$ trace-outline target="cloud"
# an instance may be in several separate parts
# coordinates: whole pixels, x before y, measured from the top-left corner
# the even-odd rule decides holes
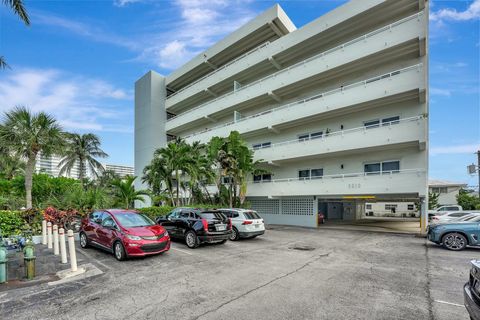
[[[55,31],[64,30],[92,40],[98,42],[110,44],[134,50],[139,46],[138,42],[129,39],[111,32],[102,29],[98,27],[92,27],[92,24],[83,23],[71,19],[67,19],[48,13],[32,10],[30,15],[34,24],[49,26],[55,27]]]
[[[115,6],[120,7],[124,7],[130,4],[135,3],[141,2],[143,0],[114,0],[113,3]]]
[[[457,21],[465,21],[472,20],[480,18],[480,0],[476,0],[470,4],[468,8],[464,11],[460,11],[460,12],[455,9],[449,8],[444,8],[434,12],[430,12],[430,21],[442,21],[446,20]]]
[[[24,69],[16,67],[14,73],[3,73],[0,85],[0,112],[5,112],[16,106],[25,106],[36,112],[45,111],[55,116],[66,130],[110,131],[119,132],[132,132],[131,125],[127,120],[131,118],[132,108],[131,109],[132,99],[131,93],[116,87],[106,81],[74,75],[55,69]]]
[[[472,153],[472,154],[478,150],[480,150],[480,143],[473,144],[459,145],[449,146],[430,147],[430,155],[435,156],[435,155],[446,154],[468,154]]]
[[[431,87],[429,91],[430,95],[445,96],[449,97],[450,95],[451,97],[451,91],[447,89],[443,89],[439,88]]]

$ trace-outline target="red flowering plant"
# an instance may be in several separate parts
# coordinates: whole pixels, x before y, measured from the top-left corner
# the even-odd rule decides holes
[[[81,218],[77,210],[73,209],[59,210],[53,207],[47,207],[44,211],[44,218],[47,222],[51,222],[53,226],[54,224],[67,230],[71,229],[76,231],[80,228]]]
[[[52,223],[52,225],[57,224],[57,226],[60,222],[61,221],[60,216],[60,211],[55,208],[50,206],[45,209],[43,213],[43,216],[46,221]]]

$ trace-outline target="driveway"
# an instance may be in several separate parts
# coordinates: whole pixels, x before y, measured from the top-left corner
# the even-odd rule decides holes
[[[81,250],[104,274],[74,283],[43,289],[42,299],[35,299],[34,295],[23,297],[24,307],[12,309],[2,299],[8,300],[8,293],[0,298],[0,318],[17,319],[250,319],[468,319],[463,303],[462,288],[468,278],[469,260],[477,256],[480,251],[472,249],[461,252],[450,252],[413,236],[356,231],[318,230],[289,227],[280,227],[267,231],[263,237],[218,245],[205,245],[192,251],[181,243],[174,243],[170,252],[159,256],[118,262],[110,255],[96,249]],[[47,295],[49,289],[56,294]]]

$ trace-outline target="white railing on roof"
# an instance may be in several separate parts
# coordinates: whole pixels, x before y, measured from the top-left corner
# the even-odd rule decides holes
[[[281,110],[290,107],[294,105],[301,104],[317,99],[340,92],[348,90],[352,88],[364,85],[364,86],[375,81],[389,78],[412,70],[419,70],[424,65],[421,63],[401,69],[385,74],[377,76],[361,81],[348,85],[335,89],[318,94],[304,99],[295,101],[275,108],[271,109],[255,114],[241,118],[236,121],[232,121],[227,123],[194,133],[185,137],[185,139],[193,137],[197,135],[224,127],[251,119],[260,116]]]
[[[242,59],[259,50],[268,46],[271,43],[268,41],[259,46],[245,53],[224,65],[216,69],[204,76],[198,79],[177,91],[167,97],[167,100],[172,97],[182,92],[200,82],[206,79],[220,71],[237,62]]]
[[[393,176],[399,174],[415,174],[419,175],[427,171],[424,169],[404,169],[402,170],[383,171],[373,172],[347,173],[343,174],[326,175],[315,177],[300,177],[286,178],[267,180],[256,181],[250,180],[246,183],[252,184],[264,183],[276,183],[298,181],[323,180],[326,179],[340,179],[356,177]]]
[[[291,70],[292,69],[305,64],[320,57],[323,57],[339,50],[343,50],[344,48],[354,44],[365,40],[379,33],[384,31],[391,30],[392,28],[407,22],[414,19],[419,19],[423,15],[423,11],[413,15],[402,19],[391,24],[378,29],[364,35],[355,39],[349,41],[343,44],[313,56],[297,63],[287,68],[280,70],[265,77],[245,85],[235,90],[201,104],[175,116],[167,120],[167,122],[177,118],[185,114],[203,107],[208,104],[212,103],[250,87],[264,81],[283,73]]]
[[[347,135],[351,133],[362,132],[370,132],[372,129],[385,127],[389,127],[393,125],[401,124],[409,122],[418,122],[425,117],[421,115],[417,116],[395,120],[394,120],[373,125],[359,127],[327,133],[326,132],[321,135],[317,137],[303,138],[298,138],[294,140],[290,140],[276,143],[269,145],[249,148],[256,150],[273,148],[281,146],[290,144],[307,142],[313,140],[322,140],[322,141],[335,136],[342,136]]]

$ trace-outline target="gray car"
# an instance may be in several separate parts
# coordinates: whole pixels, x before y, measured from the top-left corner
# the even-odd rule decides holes
[[[464,304],[469,314],[471,319],[476,320],[480,320],[480,307],[479,303],[480,299],[480,260],[472,260],[471,263],[472,266],[470,272],[469,280],[464,286]]]

